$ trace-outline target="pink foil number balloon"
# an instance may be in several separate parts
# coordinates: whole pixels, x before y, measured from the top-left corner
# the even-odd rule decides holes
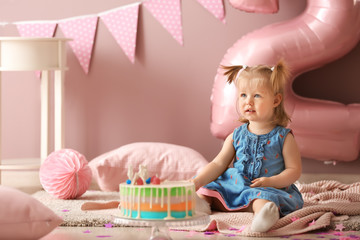
[[[292,117],[292,122],[290,126],[293,130],[301,151],[302,156],[319,160],[332,160],[351,161],[358,158],[360,145],[360,104],[352,104],[346,105],[332,101],[318,100],[301,97],[295,94],[291,87],[295,77],[307,71],[315,69],[342,57],[353,49],[358,43],[360,36],[360,2],[352,0],[308,0],[306,9],[302,14],[290,20],[273,24],[252,32],[239,39],[228,51],[221,62],[222,65],[228,65],[245,64],[249,66],[260,64],[274,65],[281,57],[285,59],[292,69],[293,79],[290,79],[286,92],[286,109]],[[214,136],[223,139],[239,125],[235,104],[237,94],[234,85],[227,85],[223,72],[219,67],[214,83],[212,95],[212,112],[211,131]],[[252,11],[265,12],[261,0],[256,1],[250,0],[231,0],[231,4],[240,9],[244,6],[249,9],[252,4]],[[272,6],[265,6],[270,13]]]
[[[278,0],[229,0],[232,6],[240,10],[247,11],[245,12],[265,13],[275,13],[278,11],[279,7]]]
[[[50,154],[43,163],[40,168],[40,181],[44,189],[50,194],[58,198],[63,199],[72,199],[80,197],[81,195],[85,193],[91,183],[92,173],[87,161],[83,155],[74,150],[68,149],[61,149],[63,150],[56,151]]]

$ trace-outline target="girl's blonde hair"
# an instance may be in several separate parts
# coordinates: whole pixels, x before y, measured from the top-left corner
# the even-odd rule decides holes
[[[284,97],[284,91],[286,82],[290,75],[289,69],[283,60],[281,60],[274,66],[260,65],[249,67],[244,65],[224,66],[220,66],[225,70],[224,75],[228,77],[227,81],[230,85],[233,81],[238,89],[240,83],[246,80],[251,82],[251,83],[269,86],[275,95],[281,93],[282,99],[280,103],[274,110],[274,117],[273,122],[278,125],[286,127],[291,120],[289,116],[285,110],[283,101]],[[239,121],[245,123],[249,122],[246,118],[240,117]]]

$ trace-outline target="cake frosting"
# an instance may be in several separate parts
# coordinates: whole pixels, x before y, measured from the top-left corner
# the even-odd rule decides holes
[[[160,179],[155,176],[147,179],[147,172],[145,167],[140,165],[139,170],[140,174],[133,174],[132,170],[128,171],[129,180],[125,183],[121,183],[119,187],[120,199],[120,214],[124,217],[138,219],[151,219],[166,220],[188,218],[195,216],[195,187],[193,183],[188,181],[157,181]]]

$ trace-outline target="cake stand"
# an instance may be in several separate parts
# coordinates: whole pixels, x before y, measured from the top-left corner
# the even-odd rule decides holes
[[[112,218],[113,223],[126,226],[133,226],[131,227],[141,226],[152,227],[151,235],[149,240],[171,240],[169,233],[169,227],[183,227],[199,225],[206,224],[210,221],[209,215],[202,213],[195,213],[197,214],[193,217],[185,219],[158,220],[138,219],[133,219],[120,216],[113,215]]]

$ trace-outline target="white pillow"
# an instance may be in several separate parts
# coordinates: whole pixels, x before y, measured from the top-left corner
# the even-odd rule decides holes
[[[128,179],[127,174],[128,168],[130,165],[134,168],[134,172],[137,172],[140,164],[147,166],[150,177],[157,174],[161,180],[184,180],[189,179],[196,175],[201,168],[208,164],[208,161],[198,152],[190,148],[182,146],[164,143],[146,142],[139,142],[126,145],[101,155],[90,161],[89,165],[92,170],[93,176],[97,182],[101,190],[106,191],[119,191],[119,184],[126,181]]]

